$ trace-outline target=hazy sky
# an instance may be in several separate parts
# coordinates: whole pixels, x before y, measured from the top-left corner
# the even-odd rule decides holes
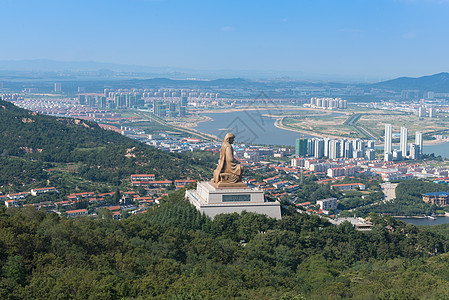
[[[356,0],[240,1],[110,0],[0,0],[0,17],[1,35],[0,60],[49,59],[68,61],[94,61],[164,67],[173,67],[212,70],[220,69],[290,71],[320,74],[336,74],[356,76],[378,76],[384,78],[399,76],[420,76],[449,70],[449,1],[439,0]]]

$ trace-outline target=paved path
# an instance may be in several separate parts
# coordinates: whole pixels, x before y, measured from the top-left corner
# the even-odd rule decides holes
[[[381,188],[384,194],[384,199],[383,201],[384,203],[392,200],[396,198],[396,195],[395,190],[398,184],[399,183],[393,183],[387,182],[381,184]]]
[[[381,186],[382,191],[384,194],[384,199],[380,201],[366,205],[350,209],[349,211],[353,211],[360,208],[372,206],[377,205],[388,202],[396,198],[395,190],[398,184],[399,183],[395,183],[385,182],[387,183],[382,183]]]

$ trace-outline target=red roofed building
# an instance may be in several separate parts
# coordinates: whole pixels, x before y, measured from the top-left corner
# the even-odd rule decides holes
[[[195,180],[175,180],[175,186],[178,187],[182,185],[183,186],[185,186],[191,183],[195,183],[197,181]]]
[[[67,198],[70,200],[79,200],[81,198],[95,197],[95,193],[93,192],[83,192],[81,193],[73,193],[68,195]]]
[[[121,218],[121,213],[118,211],[113,211],[112,214],[113,219],[118,220],[122,219]]]
[[[68,201],[65,201],[55,202],[55,205],[63,207],[64,206],[68,206],[72,204],[72,201],[66,200]]]
[[[66,211],[67,217],[73,217],[83,215],[87,215],[88,213],[87,209],[77,209],[79,210],[74,210]]]
[[[172,184],[172,181],[168,180],[164,180],[160,181],[155,181],[151,184],[153,185],[161,187],[162,186],[168,186]]]
[[[18,207],[18,205],[16,201],[17,200],[6,200],[5,202],[5,206],[8,208],[14,207]]]
[[[108,192],[110,193],[106,193],[98,194],[99,197],[110,196],[112,196],[116,193],[114,192]]]
[[[356,189],[365,190],[366,186],[364,184],[360,183],[349,183],[347,184],[336,184],[331,186],[332,189],[347,190],[354,190]]]
[[[117,211],[121,209],[121,207],[119,206],[111,206],[106,208],[109,210],[112,211]]]
[[[131,175],[131,180],[132,182],[141,181],[154,181],[155,179],[155,174],[135,174]]]

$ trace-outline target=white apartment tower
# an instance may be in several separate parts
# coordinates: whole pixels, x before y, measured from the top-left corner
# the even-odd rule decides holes
[[[384,146],[384,153],[391,153],[392,151],[392,125],[390,124],[385,124],[385,129]]]
[[[426,115],[426,109],[422,106],[421,105],[418,109],[418,117],[425,117]]]
[[[408,129],[405,127],[401,127],[400,134],[400,151],[402,152],[402,156],[404,157],[407,155],[408,145],[408,139],[407,141],[408,135]]]

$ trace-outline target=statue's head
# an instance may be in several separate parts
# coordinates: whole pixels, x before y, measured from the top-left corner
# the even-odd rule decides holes
[[[231,144],[232,144],[235,138],[235,135],[232,133],[227,133],[224,139],[225,141],[230,143]]]

